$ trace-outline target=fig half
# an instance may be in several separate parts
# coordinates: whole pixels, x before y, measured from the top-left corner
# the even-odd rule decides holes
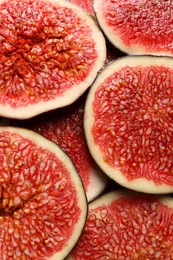
[[[107,37],[112,43],[115,46],[125,53],[134,54],[145,54],[162,55],[173,56],[173,41],[172,26],[173,8],[172,1],[159,0],[144,0],[140,1],[132,0],[95,0],[93,5],[96,17],[100,26],[104,32]]]
[[[75,4],[79,6],[85,10],[86,11],[93,16],[94,16],[93,3],[93,1],[91,0],[82,1],[84,0],[69,0],[70,2]]]
[[[169,57],[137,56],[128,56],[116,60],[110,64],[100,73],[89,92],[85,106],[84,119],[84,125],[87,142],[92,155],[98,164],[107,175],[122,186],[139,191],[149,193],[168,193],[173,191],[173,59]]]
[[[25,0],[21,1],[15,0],[1,0],[0,3],[0,116],[22,119],[31,117],[49,110],[65,106],[74,102],[80,96],[81,96],[94,80],[104,63],[106,56],[105,40],[99,28],[93,18],[77,6],[67,1],[61,0]]]
[[[81,237],[68,259],[69,260],[86,260],[90,259],[97,260],[118,260],[161,259],[171,259],[173,254],[173,238],[172,234],[173,224],[173,198],[164,195],[160,196],[154,195],[151,196],[138,193],[133,193],[126,191],[113,191],[104,195],[90,204],[88,218],[83,232]]]
[[[74,246],[80,235],[86,220],[87,210],[87,204],[86,197],[81,180],[74,167],[70,159],[57,145],[38,134],[26,129],[11,127],[0,127],[0,202],[0,259],[16,259],[39,259],[64,259]]]

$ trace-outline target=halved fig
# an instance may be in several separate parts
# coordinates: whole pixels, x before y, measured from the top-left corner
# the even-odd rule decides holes
[[[101,170],[97,165],[90,154],[87,146],[83,128],[83,120],[84,108],[85,96],[84,96],[77,101],[70,106],[63,108],[58,111],[52,111],[46,114],[44,114],[26,121],[17,121],[12,120],[11,124],[16,124],[23,127],[28,128],[42,135],[48,139],[56,143],[65,152],[69,155],[77,170],[83,182],[87,197],[88,201],[90,201],[97,197],[106,188],[108,181],[107,177]]]
[[[88,218],[83,232],[79,240],[68,259],[77,260],[97,259],[104,260],[118,260],[165,259],[172,259],[173,253],[173,238],[172,234],[173,226],[173,198],[164,195],[160,196],[154,195],[147,195],[122,191],[121,192],[113,191],[104,195],[90,204]]]
[[[86,220],[87,210],[86,198],[82,183],[70,159],[57,145],[38,134],[25,129],[12,127],[0,127],[0,194],[1,198],[0,203],[0,259],[4,260],[7,259],[64,259],[74,246],[80,235]]]
[[[172,1],[158,0],[145,0],[141,1],[129,0],[94,0],[94,10],[99,24],[102,29],[109,40],[118,48],[124,52],[131,54],[147,54],[164,55],[173,56],[173,41],[172,26],[173,8]]]
[[[82,95],[91,84],[104,63],[106,55],[105,39],[93,18],[77,6],[67,1],[61,0],[25,0],[21,1],[15,0],[1,0],[0,3],[0,100],[0,116],[22,119],[28,118],[43,112],[64,106],[74,102],[78,97]]]
[[[86,1],[80,0],[69,0],[70,2],[79,6],[85,10],[86,11],[93,16],[94,16],[93,3],[93,1],[91,0],[84,0]]]
[[[168,193],[173,191],[173,58],[167,57],[137,56],[126,56],[115,61],[110,64],[100,73],[89,92],[85,107],[84,118],[84,129],[89,149],[93,157],[105,173],[111,178],[121,185],[135,190],[150,193]]]

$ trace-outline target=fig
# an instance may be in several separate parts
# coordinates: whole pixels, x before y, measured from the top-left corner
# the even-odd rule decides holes
[[[94,16],[93,3],[93,1],[91,0],[84,0],[86,1],[80,0],[69,0],[70,2],[75,4],[79,6],[85,10],[86,11],[93,16]]]
[[[15,127],[4,127],[0,126],[0,194],[1,198],[0,203],[0,259],[4,260],[7,259],[39,259],[64,259],[76,243],[81,233],[85,223],[87,214],[87,204],[86,197],[81,180],[74,167],[70,159],[57,145],[38,134],[32,131]]]
[[[77,6],[67,1],[61,0],[48,1],[40,0],[25,0],[21,1],[15,0],[1,0],[0,5],[0,88],[0,116],[12,118],[23,119],[29,118],[46,111],[65,106],[72,103],[86,91],[94,80],[104,63],[106,56],[106,51],[105,40],[99,28],[93,18]]]
[[[57,111],[52,111],[46,114],[43,114],[29,120],[20,121],[16,120],[12,120],[10,124],[20,127],[28,128],[42,135],[46,138],[52,141],[58,145],[63,151],[69,155],[77,170],[83,182],[87,197],[88,201],[91,201],[102,193],[106,187],[108,182],[108,178],[107,177],[96,164],[89,152],[85,138],[83,127],[83,120],[84,106],[86,95],[85,95],[68,107],[62,108]]]
[[[84,127],[87,143],[91,154],[102,170],[114,181],[127,188],[138,191],[149,193],[169,193],[173,191],[173,58],[169,57],[145,56],[128,56],[120,58],[106,66],[100,73],[91,88],[88,95],[85,106],[84,119]]]
[[[83,232],[77,244],[67,259],[70,260],[85,260],[89,259],[98,260],[118,260],[161,259],[171,259],[173,254],[173,238],[172,234],[173,224],[173,198],[162,194],[161,196],[128,192],[128,191],[112,191],[90,203],[88,218]]]
[[[173,8],[172,1],[158,0],[145,0],[141,1],[129,0],[93,0],[93,6],[97,20],[104,33],[111,42],[118,48],[122,51],[129,54],[149,54],[158,55],[173,56],[173,41],[172,26]]]

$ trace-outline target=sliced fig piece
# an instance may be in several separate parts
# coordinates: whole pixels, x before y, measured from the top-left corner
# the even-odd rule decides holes
[[[173,238],[172,234],[173,224],[173,198],[164,195],[160,196],[154,195],[150,195],[126,192],[123,191],[119,192],[113,191],[104,195],[90,204],[88,218],[83,232],[79,240],[68,259],[79,260],[91,259],[110,260],[120,260],[159,259],[171,259],[173,254]]]
[[[87,210],[86,198],[82,183],[70,159],[57,145],[38,134],[25,129],[12,127],[0,127],[0,194],[1,198],[0,203],[0,248],[0,259],[60,259],[64,259],[74,246],[80,235],[86,220]]]
[[[84,0],[86,1],[80,0],[69,0],[70,2],[79,6],[85,10],[90,14],[93,16],[94,16],[93,4],[93,0]]]
[[[150,193],[168,193],[173,191],[173,58],[167,57],[137,56],[126,56],[115,61],[110,64],[100,73],[89,92],[85,107],[84,118],[84,129],[89,149],[93,157],[105,173],[111,178],[121,185],[138,191]]]
[[[91,84],[104,63],[106,54],[105,40],[99,28],[93,18],[80,8],[70,2],[61,0],[48,1],[40,0],[25,0],[21,1],[15,0],[0,1],[0,34],[0,116],[22,119],[31,117],[40,113],[73,103],[78,97],[82,95]]]
[[[147,0],[140,1],[128,0],[106,0],[94,0],[94,5],[93,5],[96,17],[100,26],[109,40],[118,48],[124,52],[131,54],[147,54],[164,55],[173,56],[173,41],[172,26],[173,8],[172,1],[158,0],[160,1],[154,0],[153,1]]]
[[[83,128],[83,120],[84,108],[85,96],[81,98],[71,106],[64,108],[58,111],[53,111],[35,118],[26,121],[20,122],[15,122],[19,126],[25,127],[37,132],[52,141],[59,145],[61,149],[69,155],[77,170],[83,182],[87,197],[89,202],[101,194],[106,187],[108,182],[108,178],[101,170],[97,165],[90,154],[87,146]]]

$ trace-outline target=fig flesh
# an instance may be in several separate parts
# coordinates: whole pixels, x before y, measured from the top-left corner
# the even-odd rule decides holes
[[[86,97],[84,94],[84,96],[68,107],[62,108],[57,111],[52,111],[46,114],[43,114],[29,120],[20,121],[16,120],[11,120],[10,124],[20,127],[28,128],[42,135],[46,138],[52,141],[58,145],[63,151],[69,155],[77,170],[83,182],[84,187],[86,192],[87,198],[89,202],[99,196],[103,192],[106,187],[108,182],[108,178],[101,170],[97,165],[90,154],[87,145],[85,138],[83,127],[83,123],[84,105]]]
[[[1,198],[0,205],[1,208],[0,213],[0,259],[39,259],[64,259],[74,246],[80,235],[86,220],[87,210],[87,205],[86,198],[82,183],[70,159],[57,145],[38,134],[25,129],[12,127],[0,127],[0,194]]]
[[[90,89],[85,106],[84,119],[84,125],[85,133],[89,149],[93,157],[105,173],[116,182],[125,187],[139,191],[149,193],[168,193],[173,191],[173,123],[172,119],[173,109],[173,59],[169,57],[135,56],[128,56],[119,59],[113,62],[103,69]]]
[[[163,259],[171,259],[173,252],[173,238],[172,234],[173,220],[173,198],[164,195],[160,196],[153,195],[151,196],[138,193],[133,193],[126,191],[113,191],[106,194],[89,204],[89,213],[85,228],[77,244],[68,258],[68,260],[85,260],[90,259],[97,260],[97,259],[104,260],[116,260]]]
[[[4,117],[8,117],[20,119],[29,118],[46,111],[65,106],[72,103],[85,92],[94,80],[98,72],[104,64],[106,53],[105,40],[99,28],[93,18],[77,6],[67,1],[61,0],[48,1],[40,0],[25,0],[21,1],[15,0],[1,0],[0,3],[0,90],[0,115]]]
[[[149,0],[138,1],[132,0],[94,0],[94,5],[93,5],[96,17],[100,26],[109,40],[118,48],[122,51],[129,54],[147,54],[162,55],[173,56],[173,41],[172,26],[173,8],[172,1],[158,0],[151,1]]]
[[[69,0],[70,2],[75,4],[79,6],[85,10],[86,11],[93,16],[94,16],[93,3],[93,1],[91,0],[84,0],[86,1],[80,0]]]

